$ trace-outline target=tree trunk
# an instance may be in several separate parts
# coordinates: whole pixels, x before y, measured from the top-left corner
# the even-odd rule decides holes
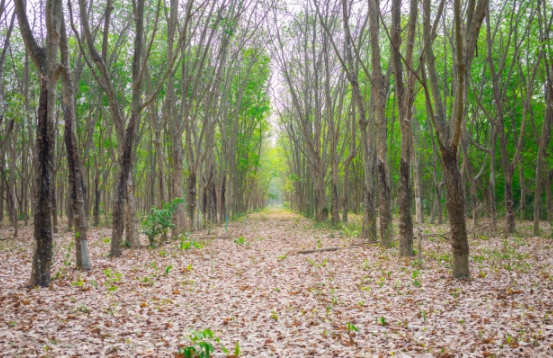
[[[553,232],[553,196],[552,192],[553,182],[553,168],[548,174],[546,190],[547,216],[550,223],[552,230],[552,234]]]
[[[184,158],[182,144],[182,132],[178,134],[179,130],[175,130],[172,138],[173,142],[172,151],[173,160],[172,177],[172,187],[174,198],[184,198],[183,181],[183,162]],[[173,217],[175,227],[172,232],[173,239],[184,233],[186,225],[185,224],[186,219],[185,212],[185,208],[184,204],[179,204],[176,209],[175,213]]]
[[[29,283],[30,286],[37,286],[48,287],[50,284],[50,273],[52,257],[52,218],[51,214],[52,206],[52,181],[54,154],[53,156],[54,133],[53,109],[48,106],[55,104],[55,94],[48,90],[48,85],[45,80],[41,80],[41,85],[38,112],[37,137],[36,144],[38,152],[37,154],[36,187],[36,203],[34,215],[34,235],[36,243],[33,256],[31,277]]]
[[[101,196],[101,192],[99,186],[99,171],[98,171],[95,178],[94,183],[94,195],[93,216],[93,223],[94,227],[98,227],[99,225],[100,204]]]
[[[11,139],[10,148],[10,153],[9,176],[8,189],[7,196],[9,212],[9,216],[14,228],[13,237],[16,238],[18,237],[18,229],[17,204],[15,188],[15,184],[16,146],[16,139],[14,135]]]
[[[65,26],[62,13],[61,17],[62,21],[60,41],[61,58],[64,66],[62,77],[64,99],[65,129],[64,136],[66,148],[68,165],[69,179],[69,189],[75,221],[76,265],[77,269],[91,270],[91,263],[88,247],[87,234],[88,227],[87,214],[85,207],[85,196],[86,190],[83,165],[78,153],[76,127],[76,114],[74,105],[75,101],[74,88],[70,67],[69,58],[69,50]]]
[[[457,148],[452,146],[448,151],[443,148],[442,153],[444,168],[444,173],[447,190],[447,201],[446,203],[448,211],[451,230],[451,240],[453,252],[453,277],[458,278],[470,278],[469,261],[469,248],[465,218],[465,202],[463,194],[463,185],[462,178],[459,171],[457,161]]]
[[[188,206],[189,226],[190,230],[194,230],[197,228],[195,224],[196,204],[196,174],[192,167],[189,168],[190,171],[188,179],[188,191],[187,196]]]
[[[51,193],[52,201],[52,209],[53,229],[53,233],[58,233],[57,207],[56,188],[56,183],[57,171],[55,170],[53,171],[52,180],[52,184],[53,182],[52,189],[52,195]]]
[[[326,206],[324,180],[324,172],[322,168],[323,165],[320,161],[315,171],[315,175],[314,179],[315,183],[315,207],[317,211],[316,214],[316,221],[321,222],[325,222],[328,218],[328,210]]]
[[[495,184],[495,160],[496,138],[496,132],[492,125],[491,132],[490,161],[489,191],[490,215],[492,228],[492,232],[495,232],[497,228],[497,211],[496,207]]]
[[[521,162],[519,166],[519,180],[521,193],[520,196],[520,205],[519,209],[520,215],[519,214],[520,219],[524,219],[524,213],[526,205],[526,188],[524,174],[523,163]]]
[[[533,230],[533,234],[538,237],[539,231],[541,213],[542,197],[542,188],[543,182],[550,183],[549,179],[544,178],[543,171],[545,165],[544,160],[549,143],[551,128],[550,129],[553,115],[553,111],[548,104],[545,111],[544,120],[538,144],[538,154],[536,162],[535,190],[534,193],[534,207]],[[553,104],[553,82],[546,89],[546,101],[549,104]],[[551,209],[547,209],[549,214]],[[549,186],[549,192],[552,190]]]
[[[391,247],[393,240],[393,234],[391,228],[392,219],[391,208],[391,200],[389,180],[389,173],[387,161],[387,144],[386,139],[387,129],[387,125],[385,109],[386,103],[386,80],[381,68],[381,60],[379,42],[379,18],[378,14],[380,11],[379,0],[369,0],[369,26],[371,38],[372,90],[371,97],[374,97],[377,139],[376,141],[377,149],[377,163],[378,193],[381,243],[382,247]]]
[[[412,94],[414,85],[414,81],[409,81],[406,89],[403,82],[403,65],[401,59],[401,55],[399,51],[401,43],[401,0],[393,0],[392,6],[391,53],[391,64],[393,69],[395,90],[399,115],[401,135],[401,147],[400,170],[398,190],[399,224],[400,233],[399,250],[399,255],[405,257],[414,256],[413,245],[413,225],[411,212],[412,198],[412,192],[410,176],[412,155],[415,153],[412,127],[411,126],[411,116]],[[406,58],[409,66],[412,58],[412,49],[415,32],[417,4],[412,1],[410,9],[409,36],[407,54]],[[416,207],[418,223],[420,224],[421,214],[419,208]],[[417,205],[420,200],[420,196],[417,196]],[[391,242],[387,242],[384,246],[389,246]],[[418,170],[415,163],[415,170],[418,174]],[[384,133],[386,127],[384,122]],[[382,216],[381,214],[381,226],[382,224]],[[388,206],[387,210],[391,210]],[[389,216],[391,218],[391,212]]]
[[[140,248],[139,236],[138,231],[138,225],[136,213],[136,206],[134,196],[134,188],[131,174],[127,181],[127,198],[125,203],[126,225],[126,240],[128,244],[131,249],[136,249]]]
[[[121,243],[123,234],[124,222],[124,209],[125,201],[128,200],[128,182],[131,172],[133,161],[134,143],[140,118],[141,104],[141,64],[143,40],[144,0],[140,0],[136,2],[135,17],[135,32],[132,67],[132,84],[131,115],[125,133],[123,147],[119,158],[120,171],[117,179],[115,195],[115,202],[113,210],[112,235],[110,254],[113,257],[121,256]],[[138,240],[134,231],[136,220],[135,213],[131,213],[135,216],[127,219],[132,222],[132,239],[131,244],[135,244]],[[134,202],[129,205],[130,210],[135,212]],[[83,13],[84,5],[81,9],[81,13]]]

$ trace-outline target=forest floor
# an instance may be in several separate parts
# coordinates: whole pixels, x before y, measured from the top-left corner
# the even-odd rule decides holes
[[[450,246],[443,237],[424,237],[422,262],[397,258],[397,249],[384,250],[376,245],[363,245],[355,236],[355,226],[333,229],[278,208],[268,208],[262,212],[249,215],[224,227],[194,234],[190,240],[165,243],[155,249],[125,250],[122,258],[108,259],[110,228],[91,229],[89,239],[93,268],[90,272],[74,271],[74,249],[71,232],[56,234],[52,286],[47,289],[26,289],[25,285],[30,275],[32,251],[32,227],[22,228],[19,239],[7,239],[8,228],[0,230],[0,286],[0,357],[92,357],[101,356],[142,357],[173,357],[179,347],[191,345],[190,332],[211,329],[232,355],[238,342],[241,356],[256,357],[454,357],[540,357],[553,356],[553,240],[523,234],[507,238],[481,236],[471,239],[471,280],[451,280],[450,275]],[[302,250],[341,246],[338,250],[298,254]],[[447,226],[425,226],[425,233],[446,232]],[[216,356],[225,356],[218,344],[214,343]]]

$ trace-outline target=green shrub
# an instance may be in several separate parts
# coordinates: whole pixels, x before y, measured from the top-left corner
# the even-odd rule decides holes
[[[148,238],[150,247],[155,247],[155,238],[160,235],[167,233],[169,228],[174,228],[175,226],[172,222],[172,217],[176,211],[178,205],[184,203],[183,198],[177,198],[168,203],[163,203],[161,209],[153,207],[152,206],[150,215],[146,216],[142,222],[143,228],[143,232]]]

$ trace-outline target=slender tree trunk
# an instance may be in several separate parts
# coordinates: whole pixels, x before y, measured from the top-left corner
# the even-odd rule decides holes
[[[143,40],[144,0],[139,0],[136,4],[135,20],[136,28],[134,42],[134,50],[132,66],[132,97],[131,102],[132,106],[130,119],[125,132],[123,146],[119,160],[120,170],[117,180],[115,194],[115,201],[113,209],[112,232],[112,237],[110,253],[111,257],[116,257],[121,256],[121,243],[123,235],[124,223],[124,209],[125,203],[128,199],[128,182],[131,172],[133,160],[134,142],[136,135],[138,123],[140,119],[141,99],[141,90],[140,86],[141,78],[141,64]],[[132,245],[137,243],[138,239],[133,237],[130,243]],[[134,211],[134,202],[128,207]],[[130,218],[134,225],[136,218]],[[134,227],[132,233],[134,237]],[[83,12],[83,6],[80,12]]]
[[[323,164],[320,160],[315,171],[315,179],[314,177],[315,185],[315,207],[317,211],[316,214],[316,221],[322,222],[327,220],[328,216],[328,210],[325,205],[326,203],[325,197],[324,176]]]
[[[389,171],[387,161],[387,125],[385,109],[386,103],[386,80],[381,68],[381,60],[379,42],[379,0],[369,0],[369,29],[371,36],[372,91],[371,96],[375,98],[374,102],[375,106],[376,125],[377,165],[378,191],[381,245],[384,247],[390,247],[393,242],[391,204],[391,197],[389,181]]]
[[[9,215],[14,228],[13,237],[16,238],[18,237],[18,229],[17,204],[15,188],[15,183],[16,147],[16,139],[14,135],[11,139],[10,148],[9,178],[7,197],[8,201]]]
[[[519,214],[520,219],[524,219],[524,213],[526,205],[526,189],[523,166],[523,165],[522,161],[519,166],[519,180],[521,193],[520,196],[520,205],[519,209],[520,215]]]
[[[187,199],[188,205],[189,227],[191,231],[197,228],[195,224],[196,220],[195,221],[196,209],[196,174],[193,167],[189,167],[190,172],[188,178],[188,188]]]
[[[93,218],[94,222],[93,223],[94,227],[98,227],[99,226],[100,204],[101,196],[101,192],[99,186],[99,173],[98,171],[94,181],[94,199],[93,214]]]
[[[3,223],[4,217],[4,210],[5,210],[4,206],[5,188],[4,182],[5,184],[4,156],[0,154],[0,226],[1,228]]]
[[[504,133],[501,133],[500,137],[501,159],[502,164],[503,168],[504,178],[504,202],[506,214],[506,234],[511,234],[515,232],[515,214],[514,209],[513,186],[513,167],[508,157],[506,138]],[[500,122],[500,131],[504,131],[503,119]]]
[[[553,232],[553,196],[552,192],[553,182],[553,168],[549,173],[548,175],[546,189],[546,195],[547,211],[548,221],[549,221],[552,228],[552,234]]]
[[[65,129],[64,136],[67,155],[69,179],[69,188],[75,220],[76,265],[77,269],[91,270],[91,262],[88,248],[87,233],[88,228],[87,213],[85,209],[85,194],[86,190],[83,165],[78,153],[76,129],[76,114],[74,105],[75,101],[74,87],[70,68],[69,57],[69,50],[65,26],[62,13],[61,17],[62,21],[60,43],[61,56],[64,67],[62,74],[62,78],[64,99]]]
[[[400,170],[398,190],[399,224],[400,233],[399,250],[399,255],[407,257],[414,255],[413,246],[413,225],[411,212],[412,196],[412,192],[410,176],[412,155],[414,155],[414,149],[413,132],[411,126],[411,110],[413,81],[409,81],[407,90],[405,89],[403,81],[403,66],[399,50],[401,43],[401,0],[394,0],[392,3],[392,18],[391,41],[391,62],[394,74],[394,82],[398,108],[401,134],[401,147]],[[411,61],[417,8],[417,4],[412,1],[409,28],[408,52],[406,57],[409,66]],[[419,224],[421,219],[419,207],[416,207],[417,217]],[[418,172],[418,169],[415,162],[415,171]],[[420,196],[416,197],[420,202]],[[385,245],[389,246],[390,242]]]
[[[495,232],[497,228],[497,211],[496,207],[495,184],[495,160],[496,138],[496,132],[492,125],[491,132],[490,160],[489,193],[490,213],[491,220],[492,232]]]
[[[542,188],[543,182],[550,183],[549,179],[544,178],[543,172],[544,166],[544,159],[547,154],[546,152],[549,144],[551,129],[551,124],[553,115],[553,111],[549,105],[545,109],[544,121],[542,125],[542,129],[538,144],[538,154],[536,162],[535,190],[534,192],[533,235],[539,236],[542,199]],[[553,83],[547,86],[546,93],[547,93],[546,97],[549,104],[553,104]],[[551,209],[547,209],[549,214]],[[552,190],[549,186],[549,192]]]
[[[58,226],[57,207],[56,188],[56,184],[57,170],[55,170],[54,169],[52,177],[53,175],[52,184],[53,182],[52,189],[52,196],[51,194],[52,200],[52,209],[53,229],[53,233],[58,233]]]
[[[346,0],[342,0],[342,12],[345,37],[345,52],[346,62],[343,66],[347,74],[348,79],[352,88],[352,96],[359,116],[358,123],[361,134],[362,160],[363,166],[363,185],[362,189],[363,199],[363,213],[361,238],[366,239],[370,242],[376,242],[377,238],[376,233],[376,219],[374,207],[373,162],[373,156],[371,152],[371,148],[373,144],[368,132],[368,128],[369,121],[366,117],[364,101],[359,86],[357,69],[354,65],[352,50],[353,43],[349,26],[349,12],[348,5]],[[356,209],[359,206],[355,205]]]

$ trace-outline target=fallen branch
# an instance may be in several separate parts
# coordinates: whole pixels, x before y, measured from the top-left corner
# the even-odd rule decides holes
[[[363,246],[361,245],[349,245],[351,246],[341,247],[331,247],[318,249],[314,249],[298,251],[297,254],[307,254],[311,253],[322,252],[337,251],[337,250],[349,248]]]

